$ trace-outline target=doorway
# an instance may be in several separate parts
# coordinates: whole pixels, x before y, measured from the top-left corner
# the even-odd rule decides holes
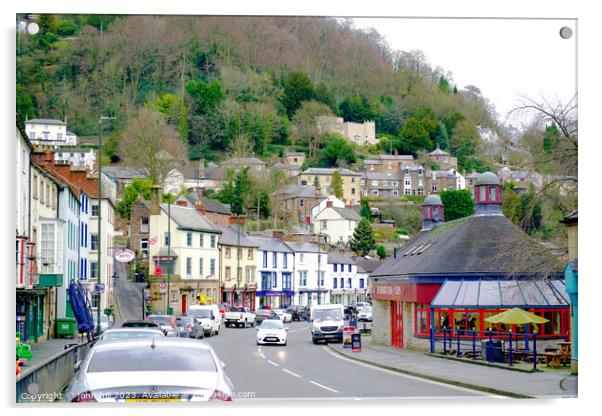
[[[182,313],[183,315],[186,314],[187,310],[187,294],[182,294],[182,304],[181,302],[182,308]]]
[[[391,301],[391,343],[392,347],[401,349],[404,348],[403,327],[403,302]]]

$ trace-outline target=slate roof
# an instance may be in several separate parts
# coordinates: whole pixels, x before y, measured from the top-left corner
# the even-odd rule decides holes
[[[328,261],[327,259],[328,264],[349,264],[353,265],[356,264],[351,257],[339,252],[329,252],[328,255]]]
[[[285,152],[284,155],[285,157],[290,156],[305,156],[305,153],[301,152]]]
[[[574,223],[578,222],[578,211],[576,210],[577,211],[573,211],[565,216],[563,220],[559,221],[562,223],[568,224],[570,223]]]
[[[318,245],[314,243],[294,242],[286,242],[286,245],[294,252],[302,252],[317,253],[319,252],[326,255],[326,251],[322,249],[318,250]]]
[[[414,157],[411,155],[381,155],[380,154],[379,159],[384,160],[414,160]]]
[[[231,215],[231,209],[230,204],[225,204],[220,202],[219,200],[206,198],[202,197],[200,199],[202,207],[208,212],[224,214]]]
[[[221,228],[222,234],[219,239],[219,244],[225,245],[236,246],[240,244],[241,247],[258,247],[258,244],[249,237],[246,233],[241,231],[239,241],[238,230],[234,227],[225,227]]]
[[[382,261],[374,259],[363,257],[355,257],[354,260],[355,262],[358,266],[358,272],[360,271],[360,267],[365,272],[370,273],[377,269],[382,263]]]
[[[380,172],[366,172],[362,175],[368,180],[395,180],[399,181],[401,176],[401,175],[395,172],[388,172],[384,173]]]
[[[54,119],[33,119],[25,121],[25,124],[39,124],[58,125],[66,125],[66,123],[60,120]]]
[[[507,275],[528,274],[548,274],[560,272],[562,268],[559,262],[538,243],[530,239],[523,231],[504,216],[500,215],[472,216],[448,222],[426,231],[421,231],[408,241],[398,253],[396,258],[390,257],[370,275],[374,277],[391,277],[405,275],[431,275],[503,273]]]
[[[252,157],[250,158],[231,158],[226,160],[222,162],[222,164],[227,165],[265,165],[266,163],[256,158]]]
[[[103,173],[115,179],[144,179],[148,177],[145,172],[141,169],[128,167],[114,166],[107,166],[102,169]]]
[[[213,223],[203,216],[193,207],[184,207],[173,204],[171,204],[170,214],[172,219],[183,229],[215,233],[222,233]],[[167,215],[168,211],[168,204],[161,204],[161,208]]]
[[[310,198],[327,198],[316,193],[316,188],[312,185],[308,185],[290,184],[273,193],[278,195],[282,195],[286,198],[293,198],[297,197]]]
[[[271,237],[249,236],[249,239],[261,250],[265,251],[286,252],[293,252],[289,246],[279,239]]]
[[[436,146],[438,147],[427,155],[432,156],[439,155],[446,156],[450,156],[450,154],[449,153],[444,151],[439,148],[439,145]]]
[[[361,220],[361,216],[355,211],[351,209],[347,208],[331,207],[333,209],[340,215],[344,218],[348,220],[359,221]]]
[[[327,175],[331,175],[337,170],[339,171],[341,175],[345,175],[360,176],[360,174],[345,168],[309,168],[302,172],[302,174],[308,174]]]

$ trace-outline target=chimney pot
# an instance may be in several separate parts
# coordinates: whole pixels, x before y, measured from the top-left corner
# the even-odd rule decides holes
[[[160,213],[160,208],[162,189],[159,185],[154,185],[151,190],[151,199],[150,214],[153,215],[159,215]]]
[[[333,201],[327,201],[326,206],[329,207],[333,207]]]
[[[186,201],[178,200],[177,202],[176,200],[176,205],[184,207],[188,207],[188,203]]]

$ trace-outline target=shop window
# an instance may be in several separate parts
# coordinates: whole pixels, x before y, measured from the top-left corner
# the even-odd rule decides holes
[[[416,308],[415,310],[416,314],[415,323],[415,332],[418,334],[428,334],[428,306],[420,304],[416,304]]]

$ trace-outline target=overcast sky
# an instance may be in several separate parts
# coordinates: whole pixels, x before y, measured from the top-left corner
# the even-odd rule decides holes
[[[422,50],[432,66],[439,66],[453,74],[453,79],[458,88],[473,84],[496,106],[500,121],[505,122],[507,113],[515,106],[521,95],[536,98],[542,97],[552,101],[556,98],[567,102],[576,92],[576,33],[574,20],[437,19],[379,18],[354,18],[354,22],[357,28],[375,28],[387,41],[393,50]],[[560,38],[559,31],[564,25],[573,29],[573,36],[567,40]],[[520,120],[513,117],[508,121],[515,125],[520,124]]]

